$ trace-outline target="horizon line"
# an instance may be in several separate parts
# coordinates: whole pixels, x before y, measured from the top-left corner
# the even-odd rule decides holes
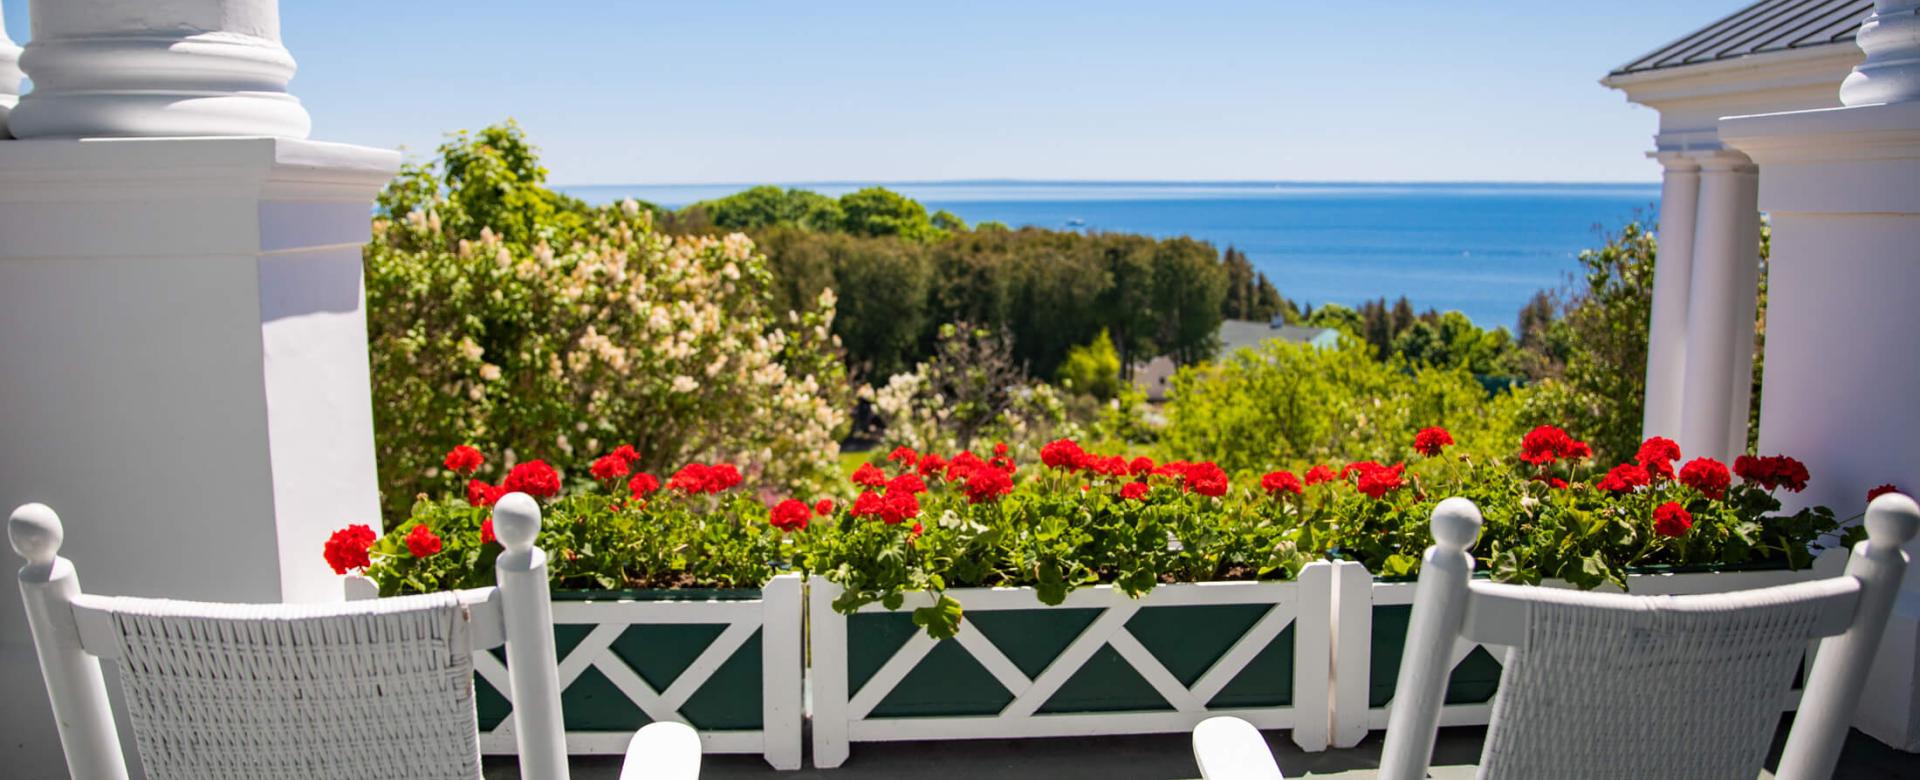
[[[548,184],[555,188],[618,187],[742,187],[776,186],[789,189],[804,186],[822,186],[979,185],[1226,185],[1239,186],[1256,185],[1431,186],[1486,185],[1535,187],[1556,186],[1608,186],[1657,187],[1661,183],[1657,179],[1645,181],[1515,180],[1329,180],[1249,179],[1082,179],[962,178],[958,179],[844,179],[760,181],[563,183]]]

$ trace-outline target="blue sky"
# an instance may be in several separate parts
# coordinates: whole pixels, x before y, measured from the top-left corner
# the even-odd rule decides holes
[[[453,0],[283,0],[283,37],[301,66],[292,88],[314,115],[314,138],[431,153],[445,132],[514,117],[527,128],[560,184],[974,179],[1654,181],[1659,169],[1644,159],[1656,117],[1595,82],[1613,67],[1741,7],[1741,0],[1613,0],[1606,2],[1375,0],[1368,2],[1135,2],[1131,0],[934,3],[856,0],[657,2]],[[16,40],[27,39],[26,0],[5,0],[7,25]]]

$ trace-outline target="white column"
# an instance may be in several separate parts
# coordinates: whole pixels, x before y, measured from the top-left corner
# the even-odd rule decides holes
[[[1844,518],[1862,512],[1869,487],[1892,482],[1910,495],[1920,495],[1920,293],[1920,17],[1920,2],[1881,0],[1859,34],[1867,58],[1841,88],[1842,108],[1721,119],[1720,136],[1762,165],[1760,202],[1772,217],[1773,233],[1766,354],[1759,447],[1761,453],[1785,452],[1806,461],[1812,476],[1809,491],[1789,498],[1789,508],[1824,503]],[[1871,736],[1907,751],[1920,751],[1920,568],[1910,566],[1854,725]],[[1908,554],[1920,559],[1920,544],[1908,544]]]
[[[1744,439],[1750,379],[1735,381],[1742,364],[1750,368],[1754,331],[1754,308],[1757,300],[1758,236],[1755,168],[1743,154],[1722,151],[1703,158],[1688,297],[1682,400],[1678,441],[1687,458],[1704,456],[1728,460],[1737,452],[1730,442]],[[1737,414],[1741,421],[1736,427],[1732,421]]]
[[[67,0],[38,3],[23,66],[36,85],[10,117],[21,140],[0,141],[0,428],[0,512],[34,500],[56,507],[66,521],[66,553],[86,571],[93,592],[243,601],[338,600],[342,588],[319,554],[328,532],[351,522],[379,523],[361,269],[372,199],[400,162],[393,151],[305,141],[305,115],[293,98],[270,88],[292,70],[260,41],[278,40],[273,0],[171,0],[161,3]],[[33,667],[20,600],[0,597],[0,681],[10,695],[0,718],[0,775],[61,776],[57,737]]]
[[[1643,430],[1643,436],[1675,437],[1679,434],[1684,376],[1688,300],[1700,183],[1699,164],[1688,154],[1664,151],[1655,155],[1664,168],[1658,229],[1658,245],[1650,327]]]
[[[293,58],[281,44],[277,3],[272,0],[67,0],[56,2],[41,1],[33,4],[31,39],[21,60],[35,87],[21,102],[10,121],[14,137],[127,137],[260,135],[305,138],[311,121],[298,100],[285,91],[296,67]]]
[[[4,14],[0,12],[0,139],[11,137],[8,130],[10,112],[18,102],[19,89],[24,75],[19,66],[21,50],[11,39],[7,33],[4,21]],[[0,9],[4,9],[4,0],[0,0]]]

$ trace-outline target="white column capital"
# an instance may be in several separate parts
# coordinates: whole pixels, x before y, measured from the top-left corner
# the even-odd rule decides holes
[[[1876,0],[1873,12],[1864,20],[1855,41],[1866,57],[1844,81],[1838,92],[1841,102],[1845,107],[1920,100],[1920,0]]]
[[[23,73],[19,66],[21,49],[9,36],[5,27],[4,16],[0,14],[0,139],[11,137],[8,129],[10,112],[18,102],[19,89],[23,78]],[[4,9],[4,0],[0,0],[0,9]]]
[[[33,34],[20,63],[35,87],[14,110],[8,123],[15,138],[46,138],[189,136],[269,136],[304,139],[311,128],[308,113],[286,89],[295,71],[295,61],[281,44],[277,0],[67,0],[34,4]]]

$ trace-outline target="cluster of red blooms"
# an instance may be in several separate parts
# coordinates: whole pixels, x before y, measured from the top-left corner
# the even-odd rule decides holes
[[[1678,502],[1669,501],[1662,504],[1654,510],[1654,531],[1660,535],[1675,538],[1685,535],[1692,527],[1692,515]]]
[[[1586,442],[1575,440],[1562,428],[1544,425],[1535,428],[1523,437],[1519,459],[1527,463],[1539,466],[1550,465],[1562,460],[1573,461],[1592,457],[1592,450]]]
[[[776,505],[770,510],[769,523],[774,527],[786,532],[804,530],[808,525],[812,511],[804,502],[789,498]]]
[[[1417,432],[1413,441],[1413,448],[1421,454],[1429,457],[1440,456],[1446,447],[1455,444],[1454,440],[1449,431],[1439,427],[1428,427]]]
[[[1349,465],[1342,469],[1341,478],[1347,478],[1350,474],[1357,475],[1356,489],[1373,499],[1380,499],[1390,492],[1403,486],[1404,464],[1397,463],[1392,466],[1385,466],[1373,461],[1360,461]]]
[[[627,476],[632,472],[632,464],[640,458],[639,453],[630,445],[621,445],[611,452],[596,459],[590,466],[590,473],[597,480],[604,482],[611,482]]]
[[[742,484],[742,477],[737,468],[731,464],[721,463],[707,464],[695,462],[685,465],[670,477],[667,486],[688,495],[704,493],[717,494]]]
[[[326,561],[336,574],[345,575],[349,570],[363,569],[370,565],[368,550],[377,537],[368,525],[352,524],[344,529],[334,532],[324,545],[323,554]]]
[[[1121,455],[1102,455],[1086,452],[1078,443],[1068,439],[1060,439],[1043,446],[1040,453],[1043,464],[1053,470],[1129,481],[1122,485],[1120,494],[1123,499],[1143,500],[1152,488],[1145,482],[1150,475],[1173,477],[1183,490],[1211,497],[1222,497],[1230,490],[1230,478],[1223,469],[1211,461],[1193,462],[1178,460],[1156,465],[1152,459],[1142,456],[1130,460]]]
[[[558,494],[561,487],[559,476],[551,466],[538,459],[514,465],[500,485],[493,485],[478,479],[469,479],[465,489],[469,505],[491,507],[507,493],[520,492],[539,498],[549,498]],[[466,445],[459,445],[449,452],[443,464],[457,473],[470,474],[484,462],[484,457],[475,449]]]
[[[1806,488],[1809,477],[1808,468],[1794,458],[1782,455],[1759,457],[1742,455],[1735,458],[1733,469],[1742,479],[1770,491],[1783,487],[1791,492],[1801,492]]]

